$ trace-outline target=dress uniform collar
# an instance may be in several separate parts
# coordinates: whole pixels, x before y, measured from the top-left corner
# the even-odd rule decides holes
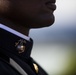
[[[21,33],[17,32],[18,34],[21,34],[22,36],[19,35],[13,34],[13,32],[12,31],[14,31],[15,32],[16,31],[11,29],[12,31],[10,32],[9,30],[10,30],[10,28],[7,27],[0,24],[0,46],[3,50],[5,50],[13,54],[21,56],[21,57],[25,57],[27,59],[30,57],[31,51],[32,50],[32,46],[33,46],[33,40],[31,38],[28,38],[28,37],[23,35],[23,34],[21,34]],[[4,27],[6,27],[7,28],[7,30]],[[22,37],[22,36],[24,36],[24,37]],[[23,38],[26,37],[26,38]],[[9,29],[9,30],[8,29]]]
[[[9,27],[2,24],[0,24],[0,28],[5,30],[9,32],[22,38],[26,40],[30,41],[30,37],[23,34]]]

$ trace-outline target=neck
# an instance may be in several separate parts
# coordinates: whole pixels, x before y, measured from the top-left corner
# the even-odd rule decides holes
[[[14,25],[10,25],[8,24],[7,26],[23,34],[27,36],[29,36],[29,29],[24,27],[20,25],[19,27],[19,25],[15,25],[14,23]]]
[[[8,19],[0,18],[0,23],[1,23],[17,31],[27,36],[29,35],[29,32],[30,28],[27,28],[22,25],[9,21]]]

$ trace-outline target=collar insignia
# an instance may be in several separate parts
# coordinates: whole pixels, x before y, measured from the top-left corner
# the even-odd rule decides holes
[[[17,48],[18,53],[23,53],[25,51],[26,47],[25,48],[26,41],[22,39],[19,39],[21,40],[17,40],[19,41],[15,43],[15,47]]]

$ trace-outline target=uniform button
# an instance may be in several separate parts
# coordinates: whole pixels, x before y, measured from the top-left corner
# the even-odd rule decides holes
[[[39,71],[37,64],[33,63],[34,68],[36,72],[37,73],[38,73],[38,69]]]

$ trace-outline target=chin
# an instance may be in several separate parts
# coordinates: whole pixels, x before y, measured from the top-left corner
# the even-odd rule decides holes
[[[53,25],[53,24],[55,21],[55,19],[53,15],[51,18],[43,19],[37,20],[39,21],[35,24],[31,25],[33,29],[34,28],[39,28],[48,27],[52,25]]]
[[[52,25],[53,25],[54,21],[50,23],[43,23],[37,24],[33,24],[32,27],[29,28],[39,28],[48,27]]]
[[[38,16],[34,18],[28,20],[27,18],[25,21],[25,19],[19,22],[23,23],[23,26],[27,26],[26,27],[31,29],[32,28],[41,28],[50,26],[55,22],[55,18],[53,14],[52,15],[48,15]]]

